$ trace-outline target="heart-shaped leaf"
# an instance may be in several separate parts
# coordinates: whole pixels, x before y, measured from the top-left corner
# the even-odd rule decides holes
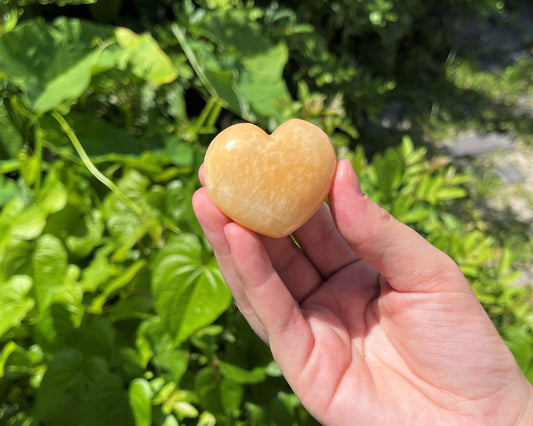
[[[80,419],[83,419],[82,406],[87,397],[87,393],[96,381],[109,374],[107,363],[100,357],[86,357],[78,350],[69,349],[57,353],[48,365],[37,393],[36,412],[39,419],[48,425],[68,425],[81,424]]]
[[[198,238],[191,234],[182,234],[161,251],[154,265],[152,280],[152,288],[154,297],[155,309],[161,317],[167,330],[174,338],[177,343],[184,341],[193,333],[200,328],[213,322],[220,314],[226,310],[231,301],[231,294],[225,284],[218,268],[214,257],[205,253]]]

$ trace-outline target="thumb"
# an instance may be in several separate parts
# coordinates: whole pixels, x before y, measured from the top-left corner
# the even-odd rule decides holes
[[[378,271],[395,290],[405,292],[465,291],[471,289],[458,267],[448,256],[433,246],[412,229],[395,219],[387,212],[369,199],[366,195],[362,194],[357,177],[349,161],[341,160],[338,165],[337,171],[329,199],[332,215],[341,234],[355,253]]]

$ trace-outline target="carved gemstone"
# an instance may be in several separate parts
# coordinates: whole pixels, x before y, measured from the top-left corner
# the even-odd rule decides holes
[[[316,212],[327,196],[331,187],[337,164],[335,152],[327,135],[318,127],[306,121],[293,119],[281,125],[270,136],[255,125],[247,123],[233,125],[217,135],[208,148],[204,161],[204,176],[206,186],[213,201],[220,210],[236,222],[253,231],[276,238],[287,236],[303,224]]]

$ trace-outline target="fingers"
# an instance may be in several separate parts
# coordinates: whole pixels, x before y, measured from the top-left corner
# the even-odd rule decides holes
[[[300,246],[305,253],[320,273],[323,279],[326,280],[334,273],[350,263],[354,262],[359,259],[350,248],[344,239],[340,234],[333,220],[328,206],[324,203],[319,210],[312,216],[310,220],[297,230],[295,231],[294,236]]]
[[[266,341],[266,334],[258,320],[245,294],[238,275],[233,264],[233,260],[228,242],[224,232],[224,226],[231,222],[212,202],[207,192],[206,188],[201,188],[194,194],[192,202],[194,211],[207,239],[211,245],[215,254],[221,272],[229,288],[233,295],[240,310],[251,326],[259,337]]]
[[[303,316],[298,303],[293,297],[275,270],[265,249],[257,235],[234,223],[230,223],[223,228],[229,243],[234,264],[246,295],[249,302],[266,332],[273,353],[282,366],[287,357],[291,357],[290,364],[295,365],[302,365],[299,358],[309,351],[313,339],[311,331],[307,322]]]
[[[290,237],[282,238],[271,238],[260,235],[260,239],[267,253],[274,268],[287,287],[293,298],[300,302],[319,287],[323,281],[320,274],[310,260],[293,241]]]
[[[341,160],[339,164],[330,197],[330,205],[333,217],[341,234],[355,253],[374,267],[396,291],[420,291],[420,292],[465,290],[465,286],[469,287],[459,269],[451,259],[433,246],[413,230],[395,219],[365,196],[361,192],[357,178],[348,160]]]
[[[223,228],[232,221],[219,210],[211,200],[206,188],[201,188],[193,195],[193,208],[205,235],[212,247],[222,274],[235,299],[240,310],[257,334],[266,341],[266,334],[255,315],[254,310],[248,300],[236,271],[228,242]],[[308,258],[294,243],[290,237],[279,239],[270,238],[261,236],[261,240],[270,258],[271,262],[292,296],[297,301],[303,300],[321,284],[322,278]]]

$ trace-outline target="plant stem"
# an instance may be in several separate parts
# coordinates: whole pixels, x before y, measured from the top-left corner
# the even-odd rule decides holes
[[[177,23],[171,24],[171,31],[173,32],[191,65],[202,83],[212,97],[220,101],[220,98],[215,88],[210,83],[194,53],[187,41],[183,32]]]
[[[118,186],[99,171],[87,154],[71,126],[67,122],[62,115],[57,112],[52,112],[52,115],[59,124],[71,142],[82,161],[91,174],[104,185],[126,205],[140,217],[146,225],[148,225],[148,221],[142,209],[132,200],[122,192]]]
[[[34,149],[38,164],[38,171],[34,185],[35,192],[38,192],[40,188],[41,182],[42,161],[43,151],[43,146],[42,141],[43,137],[43,133],[42,129],[38,126],[35,132],[35,145]]]

